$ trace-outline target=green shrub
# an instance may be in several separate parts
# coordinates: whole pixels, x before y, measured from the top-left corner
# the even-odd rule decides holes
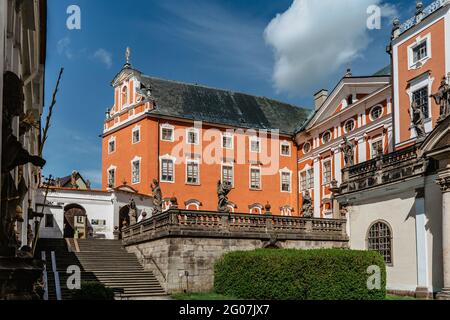
[[[74,290],[71,294],[73,300],[114,300],[114,291],[111,289],[106,287],[102,284],[97,282],[81,282],[81,289],[77,290]]]
[[[216,262],[214,286],[217,293],[244,299],[271,300],[384,300],[386,296],[386,269],[383,257],[376,252],[333,249],[309,250],[289,250],[261,249],[256,251],[228,253]],[[368,266],[377,265],[381,270],[381,290],[369,290],[366,285],[371,274],[367,274]]]

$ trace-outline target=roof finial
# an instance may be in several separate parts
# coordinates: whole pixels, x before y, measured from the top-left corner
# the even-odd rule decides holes
[[[125,55],[126,61],[126,65],[130,65],[130,62],[131,50],[128,46],[126,49]]]

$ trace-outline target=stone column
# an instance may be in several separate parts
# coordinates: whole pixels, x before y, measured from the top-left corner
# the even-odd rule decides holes
[[[322,172],[321,171],[321,162],[320,157],[318,157],[314,159],[314,218],[320,218],[321,216],[321,192],[322,194],[321,176]]]
[[[446,175],[439,178],[437,182],[441,189],[443,194],[442,211],[442,236],[443,258],[443,277],[444,287],[441,293],[436,296],[440,300],[450,300],[450,173],[446,173]]]

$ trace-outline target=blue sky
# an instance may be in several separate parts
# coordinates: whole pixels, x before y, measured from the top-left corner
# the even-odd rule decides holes
[[[307,15],[302,15],[301,2],[311,0],[301,0],[293,7],[293,0],[138,0],[128,1],[106,0],[49,0],[46,78],[46,109],[49,105],[59,68],[65,68],[44,155],[48,162],[43,174],[61,177],[76,169],[99,188],[101,175],[101,134],[105,110],[113,104],[113,93],[110,82],[123,65],[125,48],[129,46],[132,51],[131,61],[134,67],[149,75],[233,90],[272,98],[306,107],[312,106],[312,95],[321,88],[332,89],[349,66],[356,75],[370,75],[390,63],[385,51],[390,35],[392,16],[397,15],[403,20],[414,14],[414,1],[350,0],[313,0],[315,7],[319,3],[324,5],[317,10],[311,5]],[[352,20],[354,16],[366,14],[367,3],[383,6],[382,30],[362,30],[357,34],[351,24],[341,23]],[[67,9],[70,5],[78,5],[81,10],[81,30],[66,29]],[[360,7],[352,6],[357,12],[352,15],[343,2],[359,3]],[[351,36],[341,39],[334,47],[333,40],[344,34]],[[343,56],[338,53],[352,48]],[[343,4],[335,9],[330,4]],[[331,60],[330,55],[340,57]],[[273,20],[280,12],[284,14]],[[305,29],[310,36],[305,36]]]

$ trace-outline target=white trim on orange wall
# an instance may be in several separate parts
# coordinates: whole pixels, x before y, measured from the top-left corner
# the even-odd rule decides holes
[[[428,60],[432,58],[431,32],[429,33],[424,36],[420,36],[416,37],[415,42],[408,46],[407,48],[408,66],[408,70],[412,70],[419,69],[423,67],[424,67]],[[424,43],[425,42],[426,42],[427,52],[427,56],[418,61],[415,62],[413,61],[414,57],[413,50],[418,46]]]
[[[446,70],[446,74],[449,74],[450,72],[450,11],[449,9],[445,18],[445,28],[444,32],[445,36],[445,43],[444,48],[445,52]]]
[[[320,218],[321,214],[320,205],[321,207],[321,185],[320,181],[321,175],[320,168],[321,170],[320,160],[319,156],[318,157],[314,159],[314,217],[316,218]]]

